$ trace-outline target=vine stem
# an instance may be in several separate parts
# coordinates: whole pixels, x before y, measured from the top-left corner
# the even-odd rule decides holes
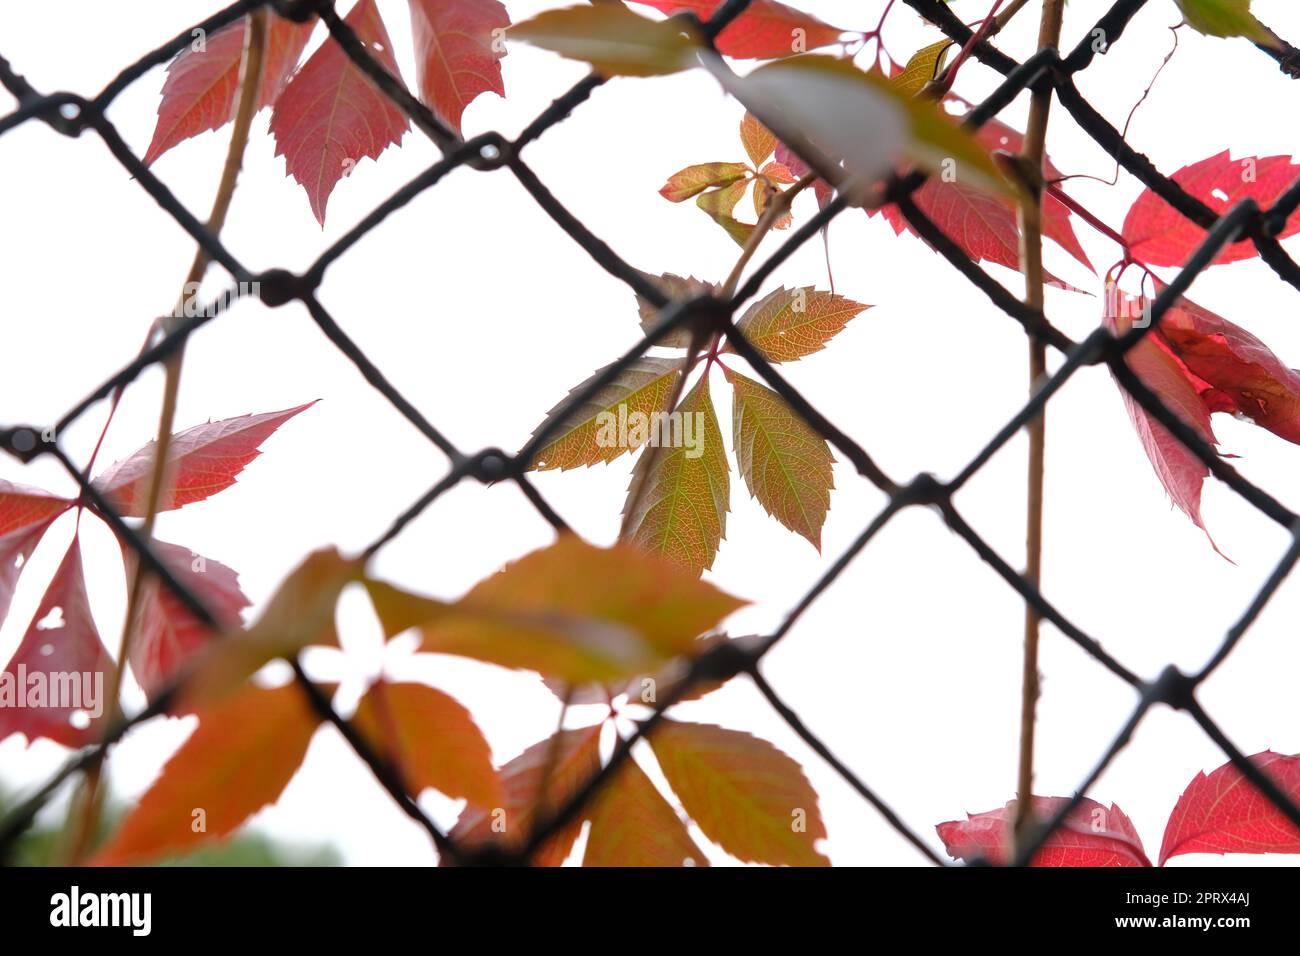
[[[220,234],[229,211],[249,137],[252,120],[257,112],[269,25],[268,11],[263,7],[249,15],[232,135],[206,228],[215,236]],[[174,423],[183,359],[184,342],[164,363],[165,380],[144,519],[139,534],[146,543],[150,542],[167,479],[166,466]],[[120,693],[136,626],[143,583],[147,574],[138,563],[133,574],[115,668],[111,676],[107,696],[110,718],[120,717]],[[97,825],[102,793],[102,757],[87,765],[79,810],[80,820],[72,844],[72,860],[81,860],[91,845]],[[211,262],[201,245],[196,252],[175,306],[169,315],[157,319],[156,326],[164,335],[171,331]]]
[[[1020,201],[1021,265],[1026,287],[1025,303],[1040,314],[1045,305],[1042,228],[1043,171],[1046,139],[1052,96],[1051,87],[1044,86],[1033,93],[1020,163],[1027,187]],[[1034,824],[1033,803],[1034,754],[1036,709],[1039,695],[1039,645],[1041,617],[1028,601],[1025,606],[1023,667],[1016,817],[1014,823],[1015,840],[1029,832]],[[1027,426],[1029,434],[1025,578],[1037,589],[1041,587],[1042,563],[1046,419],[1044,409]],[[1038,43],[1039,49],[1059,46],[1065,0],[1043,0]],[[1029,347],[1030,395],[1038,389],[1046,374],[1046,345],[1039,337],[1031,337]]]

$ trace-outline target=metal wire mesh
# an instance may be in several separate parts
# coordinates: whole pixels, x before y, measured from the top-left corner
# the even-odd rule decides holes
[[[1113,46],[1146,0],[1117,1],[1067,56],[1048,48],[1019,64],[984,39],[972,45],[971,55],[1004,76],[1002,84],[962,120],[974,129],[989,121],[1024,90],[1050,88],[1077,124],[1142,183],[1207,233],[1204,241],[1153,302],[1150,323],[1115,337],[1102,327],[1077,343],[987,275],[917,207],[910,196],[927,180],[921,172],[893,178],[884,197],[897,205],[914,230],[1032,338],[1064,354],[1064,362],[954,479],[943,481],[925,472],[902,484],[889,477],[865,450],[805,399],[733,325],[733,314],[791,254],[849,206],[837,196],[778,247],[729,300],[704,296],[671,300],[569,211],[523,161],[523,150],[582,104],[603,81],[592,74],[559,97],[512,141],[493,131],[462,141],[375,60],[328,0],[239,0],[196,26],[210,33],[264,6],[300,23],[318,14],[345,53],[440,148],[443,157],[390,196],[300,274],[277,268],[254,274],[192,214],[129,148],[105,113],[116,97],[145,72],[172,59],[192,38],[188,29],[129,66],[92,99],[68,92],[40,94],[0,57],[0,82],[20,101],[17,109],[0,119],[0,135],[35,119],[70,137],[96,133],[128,173],[234,279],[232,286],[102,382],[54,425],[55,437],[93,406],[182,348],[189,336],[252,291],[270,308],[301,301],[319,329],[387,401],[449,458],[449,470],[365,550],[367,558],[381,549],[439,497],[463,481],[514,482],[554,529],[567,527],[526,476],[527,466],[563,423],[565,415],[555,415],[514,455],[493,447],[470,453],[458,448],[395,388],[322,305],[315,294],[329,266],[390,215],[459,167],[509,171],[558,226],[605,270],[659,309],[658,319],[641,341],[570,397],[569,408],[578,408],[654,345],[681,329],[724,335],[734,350],[817,432],[844,455],[857,472],[889,497],[886,506],[808,590],[777,630],[743,649],[733,642],[716,645],[692,661],[686,675],[616,747],[610,760],[555,809],[539,815],[526,840],[514,848],[458,846],[417,804],[393,768],[335,711],[328,696],[292,661],[296,681],[317,713],[339,730],[402,809],[426,830],[443,856],[459,864],[522,863],[576,817],[668,711],[698,682],[747,676],[789,727],[929,861],[944,866],[944,860],[817,737],[765,681],[759,663],[889,521],[906,507],[929,506],[1037,613],[1134,691],[1138,699],[1131,715],[1069,800],[1050,819],[1038,820],[1009,863],[1024,866],[1075,808],[1157,703],[1186,712],[1250,782],[1297,827],[1300,809],[1233,744],[1197,701],[1196,691],[1236,647],[1300,557],[1300,519],[1268,493],[1243,477],[1136,376],[1123,360],[1227,244],[1247,238],[1279,278],[1300,290],[1300,269],[1274,238],[1300,204],[1300,180],[1266,211],[1247,198],[1221,216],[1160,172],[1079,94],[1073,79],[1094,61],[1096,30]],[[1038,415],[1076,370],[1104,363],[1130,395],[1225,484],[1292,535],[1291,546],[1204,667],[1189,675],[1170,665],[1152,681],[1140,678],[1072,622],[972,529],[953,504],[953,495],[1002,447]],[[214,625],[213,615],[113,508],[57,442],[42,440],[42,426],[0,426],[0,447],[25,464],[42,455],[54,456],[78,484],[86,502],[200,621]],[[165,711],[179,689],[177,681],[146,708],[112,726],[99,744],[74,754],[47,783],[0,822],[0,856],[69,777],[96,761],[134,726]],[[960,45],[972,41],[972,32],[939,0],[904,1]],[[726,0],[701,27],[708,43],[745,10],[752,0]],[[1290,76],[1300,75],[1300,51],[1267,51]]]

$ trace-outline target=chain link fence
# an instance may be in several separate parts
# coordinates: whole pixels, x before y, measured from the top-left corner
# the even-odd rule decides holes
[[[1197,700],[1196,690],[1231,654],[1300,557],[1300,517],[1241,475],[1134,374],[1123,358],[1150,331],[1226,245],[1247,238],[1279,278],[1300,290],[1300,269],[1274,238],[1300,204],[1300,181],[1292,185],[1268,211],[1246,198],[1221,216],[1160,172],[1078,93],[1074,78],[1119,39],[1146,0],[1119,0],[1069,54],[1045,48],[1021,64],[999,51],[988,38],[974,43],[970,54],[1005,77],[995,91],[962,119],[972,129],[987,123],[1023,91],[1050,89],[1075,122],[1121,166],[1190,221],[1208,231],[1205,240],[1153,302],[1150,321],[1116,337],[1101,327],[1077,343],[986,274],[910,198],[927,178],[917,171],[888,181],[884,193],[921,237],[1035,340],[1063,354],[1064,362],[954,479],[945,481],[925,472],[902,484],[886,474],[866,451],[790,385],[733,324],[733,316],[788,257],[850,205],[838,195],[773,252],[728,300],[702,296],[671,300],[569,211],[523,161],[524,148],[571,115],[604,81],[593,73],[560,96],[512,141],[493,131],[463,141],[379,64],[327,0],[240,0],[194,27],[211,33],[263,7],[300,23],[318,15],[345,53],[442,151],[442,158],[391,195],[299,275],[279,268],[253,274],[132,152],[105,113],[116,97],[150,69],[165,64],[191,41],[188,29],[124,69],[95,97],[36,91],[0,56],[0,82],[18,99],[18,109],[0,118],[0,134],[37,120],[68,137],[97,134],[126,171],[233,279],[231,286],[97,386],[53,426],[0,425],[0,447],[21,462],[52,455],[78,484],[85,502],[192,613],[211,626],[216,619],[113,508],[55,439],[85,412],[183,348],[190,335],[244,297],[256,295],[270,308],[301,301],[316,325],[384,398],[450,460],[448,471],[365,550],[373,556],[443,494],[463,481],[513,482],[557,532],[568,527],[526,476],[528,465],[564,423],[565,415],[553,415],[519,452],[459,449],[393,385],[321,305],[316,292],[329,266],[392,213],[460,167],[511,173],[560,229],[606,271],[660,310],[644,338],[567,400],[576,410],[649,349],[679,330],[724,335],[736,353],[865,478],[889,497],[885,507],[810,587],[777,630],[752,643],[724,642],[701,654],[630,735],[619,740],[609,761],[559,806],[537,815],[527,839],[512,847],[459,846],[421,809],[394,769],[335,711],[326,693],[292,660],[295,680],[319,716],[337,728],[402,810],[425,829],[444,858],[463,865],[521,863],[576,818],[670,708],[701,682],[747,676],[790,728],[931,863],[947,864],[856,772],[845,765],[774,691],[760,672],[761,661],[892,518],[907,507],[930,506],[1034,611],[1135,692],[1135,709],[1075,792],[1050,819],[1036,821],[1008,863],[1024,866],[1072,812],[1157,703],[1186,712],[1247,779],[1298,828],[1300,809],[1232,743]],[[953,504],[953,495],[1002,447],[1036,418],[1077,370],[1097,363],[1106,365],[1123,388],[1221,481],[1293,536],[1289,549],[1205,665],[1190,675],[1170,666],[1150,681],[1135,674],[1063,614],[971,528]],[[72,755],[58,772],[0,822],[0,858],[66,781],[95,762],[134,726],[168,710],[183,677],[141,711],[110,726],[101,743]],[[972,42],[972,32],[939,0],[903,0],[960,45]],[[749,6],[752,0],[725,0],[701,27],[708,44]],[[1263,48],[1289,76],[1300,76],[1300,50]]]

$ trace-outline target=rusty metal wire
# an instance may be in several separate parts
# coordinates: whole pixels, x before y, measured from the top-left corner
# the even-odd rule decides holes
[[[971,56],[1005,76],[1000,86],[963,119],[970,128],[985,124],[1025,90],[1050,87],[1073,120],[1137,179],[1206,232],[1205,240],[1153,303],[1150,324],[1115,338],[1101,327],[1077,344],[982,271],[910,198],[926,179],[917,172],[890,181],[885,191],[919,235],[1033,338],[1062,353],[1064,362],[954,479],[945,481],[925,472],[902,484],[889,477],[863,448],[802,396],[736,328],[732,318],[782,262],[849,206],[838,196],[777,248],[728,301],[709,296],[671,300],[568,210],[523,161],[524,149],[573,113],[604,81],[592,74],[562,94],[512,141],[493,131],[462,141],[379,64],[326,0],[239,0],[195,26],[212,32],[264,6],[300,23],[317,14],[348,56],[437,145],[443,157],[395,192],[298,275],[280,268],[253,274],[131,151],[105,113],[112,101],[138,77],[175,56],[192,39],[189,29],[140,58],[91,99],[71,92],[39,94],[0,56],[0,81],[18,100],[17,110],[0,117],[0,135],[28,121],[41,121],[63,136],[98,135],[125,170],[235,280],[233,286],[104,380],[55,424],[56,436],[86,411],[173,354],[195,332],[252,289],[269,308],[301,301],[318,328],[394,408],[449,459],[449,469],[363,552],[369,558],[403,531],[406,525],[462,481],[514,482],[555,530],[568,527],[527,478],[527,467],[565,418],[556,414],[514,455],[494,447],[468,453],[455,445],[395,387],[345,332],[315,295],[330,265],[395,211],[460,167],[511,173],[558,227],[610,273],[659,309],[658,319],[640,341],[568,400],[576,409],[650,348],[680,328],[724,335],[735,351],[864,477],[889,497],[885,507],[811,586],[777,630],[752,644],[721,643],[691,661],[686,674],[615,749],[610,760],[561,805],[540,816],[522,845],[512,848],[459,846],[424,813],[390,764],[371,749],[294,659],[294,676],[312,707],[341,733],[401,808],[427,831],[442,856],[461,865],[523,863],[553,835],[572,822],[661,719],[696,683],[747,676],[791,729],[932,864],[947,863],[783,702],[759,671],[762,660],[888,522],[907,507],[930,507],[1026,602],[1101,666],[1132,688],[1137,700],[1132,714],[1067,803],[1018,843],[1013,865],[1025,865],[1075,808],[1157,703],[1187,712],[1235,766],[1280,812],[1300,827],[1300,809],[1237,748],[1199,704],[1195,693],[1242,639],[1300,557],[1300,518],[1262,489],[1242,476],[1135,376],[1123,360],[1227,244],[1247,238],[1281,279],[1300,289],[1300,268],[1281,248],[1275,236],[1300,204],[1300,182],[1293,184],[1268,211],[1247,198],[1220,216],[1161,173],[1078,94],[1073,78],[1095,60],[1095,29],[1113,46],[1146,0],[1118,0],[1069,55],[1043,49],[1021,65],[997,49],[989,37],[972,45]],[[1104,363],[1133,398],[1238,495],[1291,533],[1292,545],[1206,664],[1190,675],[1170,666],[1151,680],[1136,675],[1069,619],[965,522],[952,495],[1018,432],[1043,412],[1048,402],[1081,367]],[[25,464],[45,454],[57,460],[80,487],[84,500],[193,613],[209,624],[214,617],[99,492],[57,442],[42,441],[42,426],[0,426],[0,448]],[[0,857],[67,780],[98,759],[136,725],[165,712],[179,688],[179,680],[144,709],[110,727],[101,743],[77,753],[0,823]],[[904,0],[961,45],[973,34],[940,0]],[[752,0],[726,0],[701,27],[709,44]],[[1300,75],[1300,53],[1268,51],[1288,75]]]

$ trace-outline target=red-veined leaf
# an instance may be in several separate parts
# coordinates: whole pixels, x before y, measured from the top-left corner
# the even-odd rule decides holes
[[[762,166],[772,154],[777,142],[776,137],[750,113],[746,110],[740,125],[740,137],[747,154],[756,168]]]
[[[185,852],[203,843],[229,835],[263,807],[276,802],[300,766],[320,721],[298,686],[291,684],[269,691],[250,684],[218,706],[200,711],[198,728],[164,766],[159,777],[137,803],[108,844],[92,862],[99,865],[118,865],[148,861]]]
[[[745,733],[706,724],[686,723],[663,719],[650,735],[651,747],[664,774],[685,809],[707,837],[739,860],[777,865],[806,866],[829,866],[829,861],[814,847],[817,840],[827,837],[818,806],[818,799],[798,763],[769,743]]]
[[[429,787],[455,798],[465,798],[471,803],[493,807],[501,800],[501,788],[491,758],[490,748],[468,710],[448,694],[419,683],[392,683],[381,680],[371,686],[360,700],[354,719],[355,726],[400,770],[403,781],[417,794]]]
[[[16,484],[0,479],[0,624],[6,617],[19,579],[28,559],[46,531],[56,518],[72,506],[72,502],[39,489]]]
[[[804,52],[836,42],[845,31],[821,21],[810,15],[774,0],[755,0],[717,37],[718,50],[725,55],[740,58],[770,59]],[[669,15],[685,11],[694,13],[702,21],[707,20],[721,4],[723,0],[633,0]]]
[[[98,633],[89,605],[78,538],[74,538],[45,593],[18,648],[0,676],[0,741],[14,733],[24,733],[29,743],[42,737],[69,747],[82,747],[98,738],[101,722],[111,716],[113,709],[106,698],[114,665]]]
[[[1159,856],[1160,866],[1173,856],[1192,853],[1227,854],[1300,853],[1300,831],[1230,762],[1208,774],[1198,773],[1180,797],[1167,824]],[[1293,800],[1300,800],[1300,758],[1266,751],[1249,757],[1251,762]]]
[[[140,589],[136,628],[129,655],[131,670],[150,700],[201,654],[217,633],[193,615],[182,601],[156,576],[145,576]],[[216,617],[219,631],[238,628],[241,622],[241,611],[251,604],[239,586],[237,573],[222,563],[196,554],[186,548],[154,539],[149,545],[178,581],[199,599]],[[122,548],[129,581],[134,579],[137,563],[133,549],[123,543]]]
[[[388,146],[398,144],[409,127],[407,116],[349,58],[332,36],[312,55],[284,89],[274,107],[269,128],[276,141],[276,156],[285,156],[287,173],[305,188],[314,215],[323,227],[328,199],[339,180],[350,173],[362,158],[377,158]],[[389,36],[374,0],[360,0],[344,19],[374,58],[400,82],[400,73]]]
[[[1300,176],[1300,167],[1285,156],[1231,158],[1229,150],[1180,169],[1171,177],[1186,191],[1221,215],[1244,198],[1253,198],[1266,209]],[[1206,231],[1189,220],[1147,188],[1131,207],[1123,225],[1122,234],[1129,243],[1129,252],[1138,261],[1150,266],[1181,266],[1206,237]],[[1226,246],[1214,260],[1216,265],[1255,257],[1259,252],[1249,239]],[[1300,211],[1292,214],[1277,238],[1282,239],[1300,232]]]
[[[409,0],[416,55],[418,85],[422,99],[447,125],[460,135],[464,109],[479,95],[489,92],[505,97],[500,60],[506,54],[502,38],[511,21],[504,6],[496,0]]]
[[[829,292],[822,292],[809,287],[792,290],[780,287],[752,305],[737,323],[737,327],[746,337],[771,362],[793,361],[822,350],[830,339],[840,332],[851,319],[870,307]]]
[[[715,284],[696,279],[692,276],[684,278],[668,272],[659,277],[642,271],[641,275],[648,281],[657,286],[671,299],[695,298],[707,293],[712,293],[716,288]],[[649,332],[662,317],[660,311],[648,300],[637,294],[636,298],[642,331]],[[689,348],[692,338],[692,331],[688,328],[679,328],[665,336],[658,344],[665,347]]]
[[[148,166],[175,145],[202,132],[217,129],[233,119],[247,22],[245,17],[202,39],[197,38],[168,64],[155,131],[143,161]],[[275,102],[307,43],[315,23],[315,16],[302,25],[274,15],[270,18],[257,108],[263,108]]]
[[[243,416],[198,425],[172,436],[168,457],[168,485],[160,499],[159,511],[171,510],[209,497],[231,486],[242,469],[260,454],[258,447],[283,423],[311,406],[314,402],[283,411]],[[105,470],[95,481],[95,485],[121,515],[142,518],[145,510],[154,461],[155,442],[151,440],[147,445]]]
[[[822,527],[829,509],[830,492],[833,488],[832,456],[827,442],[794,412],[777,393],[735,371],[723,370],[733,387],[733,449],[746,486],[767,512],[788,528],[804,537],[819,550]]]
[[[1030,865],[1037,867],[1150,867],[1139,836],[1128,817],[1113,803],[1109,808],[1086,797],[1052,833],[1034,856]],[[1009,860],[1011,829],[1015,820],[1017,801],[1011,800],[1004,808],[968,816],[966,820],[939,824],[936,829],[950,857],[968,862],[983,858],[993,865],[1003,865]],[[1033,803],[1036,819],[1044,823],[1069,802],[1068,798],[1034,796]]]
[[[715,162],[689,166],[673,174],[658,192],[671,202],[681,202],[710,188],[727,185],[745,178],[749,172],[749,167],[742,163]]]
[[[709,866],[707,859],[691,838],[685,824],[634,761],[627,759],[593,800],[590,812],[591,826],[582,863],[584,867],[638,867]]]
[[[534,825],[559,810],[600,768],[599,740],[601,724],[577,730],[564,730],[531,746],[501,768],[499,774],[503,790],[502,802],[495,806],[467,805],[448,835],[461,846],[480,850],[487,844],[495,844],[505,850],[517,849],[528,840]],[[539,866],[559,866],[569,854],[582,828],[584,813],[579,816],[539,848],[530,862]]]

